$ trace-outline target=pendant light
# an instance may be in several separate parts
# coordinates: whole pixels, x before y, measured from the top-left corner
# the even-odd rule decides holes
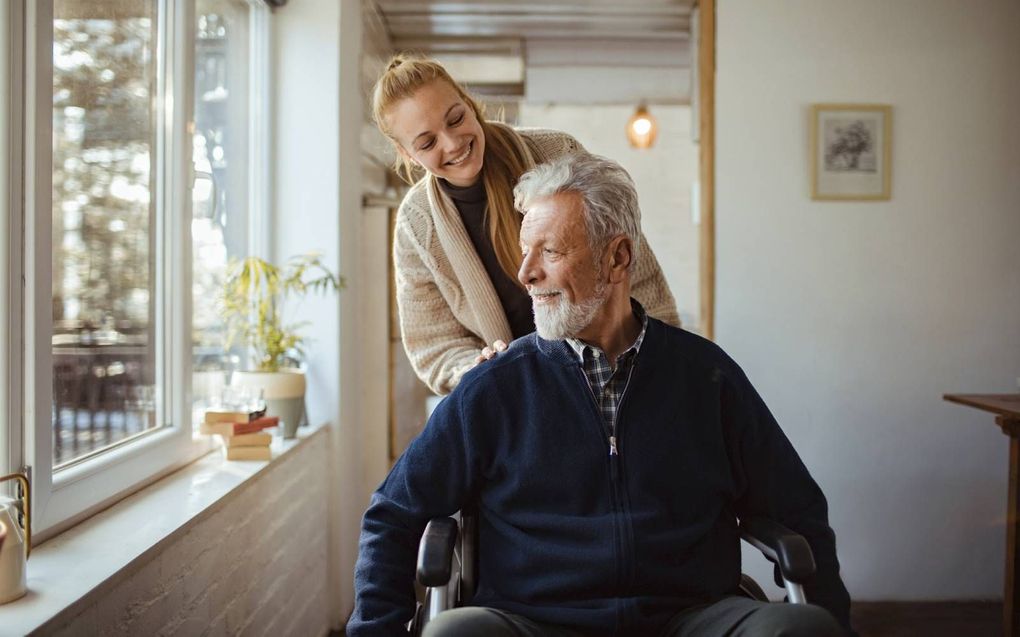
[[[649,148],[654,144],[658,128],[656,120],[649,112],[645,104],[641,103],[637,108],[635,112],[629,120],[626,127],[626,133],[631,147],[644,149]]]

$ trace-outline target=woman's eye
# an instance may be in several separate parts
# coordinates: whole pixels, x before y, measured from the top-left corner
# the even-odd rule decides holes
[[[430,141],[423,145],[419,147],[419,150],[422,151],[428,150],[434,146],[434,140],[430,140]]]
[[[459,125],[464,119],[464,115],[462,114],[459,116],[454,120],[449,123],[449,126],[454,127]]]

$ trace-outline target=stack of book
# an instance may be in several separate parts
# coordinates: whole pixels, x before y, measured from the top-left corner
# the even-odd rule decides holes
[[[222,448],[226,460],[268,460],[272,458],[270,447],[272,436],[266,429],[277,426],[280,418],[273,416],[265,416],[265,410],[252,412],[240,411],[225,411],[211,410],[205,412],[204,421],[199,429],[203,434],[220,436],[223,443]]]

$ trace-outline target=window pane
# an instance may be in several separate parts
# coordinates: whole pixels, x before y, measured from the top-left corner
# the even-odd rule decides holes
[[[85,2],[78,0],[54,1],[53,98],[53,400],[54,466],[60,465],[156,426],[154,330],[154,194],[155,134],[153,105],[156,99],[155,34],[155,2],[151,0],[119,0],[115,2]]]
[[[225,331],[218,313],[218,302],[228,259],[247,255],[249,240],[249,149],[247,124],[249,120],[249,8],[245,0],[199,0],[196,4],[195,61],[195,130],[193,140],[193,159],[196,178],[193,190],[193,386],[194,408],[197,413],[207,406],[210,399],[219,397],[227,375],[237,364],[239,348],[229,355],[224,350]]]

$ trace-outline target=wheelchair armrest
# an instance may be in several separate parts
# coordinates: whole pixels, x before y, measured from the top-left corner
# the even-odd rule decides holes
[[[436,587],[446,585],[451,579],[454,550],[458,534],[458,526],[457,521],[449,517],[432,519],[427,525],[420,542],[417,563],[417,581],[425,587]]]
[[[810,547],[804,538],[771,519],[756,517],[740,521],[739,530],[742,538],[763,552],[767,558],[777,566],[783,579],[799,584],[805,583],[815,572],[816,567]]]

